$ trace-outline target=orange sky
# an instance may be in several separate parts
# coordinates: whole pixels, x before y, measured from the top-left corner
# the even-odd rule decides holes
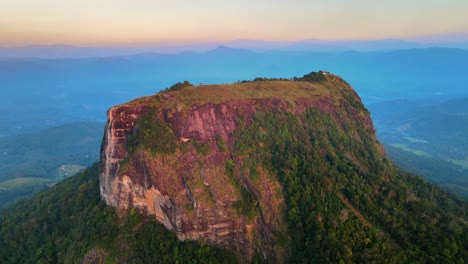
[[[49,0],[17,0],[0,3],[0,45],[61,44],[88,45],[150,43],[169,44],[191,42],[216,41],[226,41],[240,39],[281,40],[324,39],[371,39],[398,38],[445,33],[468,32],[468,1],[460,0],[404,0],[385,1],[357,0],[352,1],[342,0],[315,1],[309,0],[259,0],[255,1],[239,0],[230,2],[209,0],[189,1],[125,0],[71,0],[67,1]]]

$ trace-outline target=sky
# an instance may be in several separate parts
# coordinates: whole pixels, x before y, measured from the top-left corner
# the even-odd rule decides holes
[[[0,46],[20,46],[38,44],[102,45],[125,44],[174,44],[228,41],[242,39],[277,41],[294,41],[308,39],[319,39],[330,40],[408,38],[459,33],[468,33],[468,0],[397,0],[387,1],[365,0],[233,0],[229,1],[211,0],[184,1],[178,0],[22,0],[2,0],[0,4]]]

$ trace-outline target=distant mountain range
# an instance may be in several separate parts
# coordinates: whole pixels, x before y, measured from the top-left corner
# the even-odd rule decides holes
[[[57,45],[34,45],[18,47],[0,47],[0,58],[46,58],[50,59],[65,58],[82,58],[97,57],[126,56],[149,52],[156,53],[172,54],[183,52],[204,52],[215,49],[220,46],[264,52],[269,51],[297,51],[320,52],[332,52],[355,51],[365,52],[388,51],[406,49],[440,47],[443,48],[457,48],[468,49],[468,33],[452,35],[424,37],[409,39],[354,40],[331,40],[309,39],[297,41],[288,41],[242,40],[235,40],[227,42],[208,42],[173,45],[163,45],[153,44],[127,46],[123,45],[103,46],[76,46],[59,44]]]

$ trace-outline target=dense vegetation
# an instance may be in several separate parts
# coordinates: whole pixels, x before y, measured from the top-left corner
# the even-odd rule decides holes
[[[312,82],[314,83],[326,81],[326,75],[330,73],[326,72],[319,70],[321,71],[315,72],[313,71],[301,77],[292,77],[291,79],[283,78],[273,78],[261,77],[257,77],[252,80],[246,80],[238,81],[237,83],[259,82],[264,81],[288,81],[292,80],[295,81]],[[182,83],[176,83],[177,87],[180,87]]]
[[[25,198],[29,197],[33,194],[47,188],[57,181],[49,179],[41,178],[16,178],[18,179],[8,180],[0,183],[0,211],[5,208],[14,203]]]
[[[138,120],[135,126],[135,131],[127,139],[127,148],[129,153],[133,153],[139,148],[146,149],[150,150],[153,154],[159,153],[166,154],[173,153],[175,150],[177,141],[174,134],[167,124],[167,123],[159,121],[150,114],[147,114]]]
[[[118,218],[113,208],[107,207],[101,200],[99,195],[98,166],[94,165],[81,174],[63,181],[52,188],[37,195],[33,198],[19,203],[13,207],[6,210],[0,217],[0,259],[2,263],[82,263],[83,256],[86,263],[96,263],[95,261],[101,259],[108,263],[114,263],[118,258],[121,262],[136,263],[236,263],[235,258],[227,252],[191,241],[178,241],[174,233],[167,230],[153,218],[145,218],[134,210],[130,210],[128,216],[122,220]]]
[[[417,155],[411,152],[400,149],[386,144],[385,147],[387,154],[398,166],[404,170],[415,174],[424,176],[429,181],[436,184],[442,188],[451,192],[468,201],[468,169],[464,169],[460,166],[448,161],[427,156],[428,155]]]
[[[325,74],[326,75],[329,73],[322,71],[318,71],[320,72],[312,72],[307,74],[302,77],[298,78],[296,77],[292,78],[296,81],[316,82],[321,82],[326,80]]]
[[[259,114],[252,125],[242,133],[236,147],[238,154],[259,163],[277,176],[282,184],[287,206],[285,214],[289,224],[292,252],[290,261],[294,263],[351,263],[387,262],[394,263],[410,262],[415,263],[461,263],[468,258],[467,248],[468,244],[466,218],[467,205],[441,190],[419,178],[403,172],[394,167],[378,150],[373,138],[360,124],[342,115],[339,119],[341,123],[337,123],[331,115],[317,110],[308,110],[302,122],[294,115],[280,112]],[[351,131],[357,131],[358,135],[353,135]]]
[[[164,92],[171,91],[177,91],[183,89],[183,88],[193,86],[190,82],[185,80],[186,81],[180,82],[178,82],[174,84],[170,87],[165,89]]]

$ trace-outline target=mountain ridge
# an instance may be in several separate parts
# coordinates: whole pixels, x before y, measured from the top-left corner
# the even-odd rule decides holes
[[[306,39],[294,41],[275,41],[248,39],[242,39],[227,41],[192,43],[173,45],[149,44],[122,45],[92,46],[86,46],[62,44],[41,44],[21,46],[4,46],[0,47],[0,58],[79,58],[100,57],[134,55],[140,53],[154,52],[159,53],[171,54],[189,51],[196,52],[207,52],[221,46],[227,46],[232,48],[245,49],[264,52],[267,51],[291,51],[340,52],[353,50],[367,52],[405,49],[439,47],[468,49],[468,33],[459,34],[436,36],[431,36],[409,39],[397,38],[360,40],[352,39],[346,40]]]

